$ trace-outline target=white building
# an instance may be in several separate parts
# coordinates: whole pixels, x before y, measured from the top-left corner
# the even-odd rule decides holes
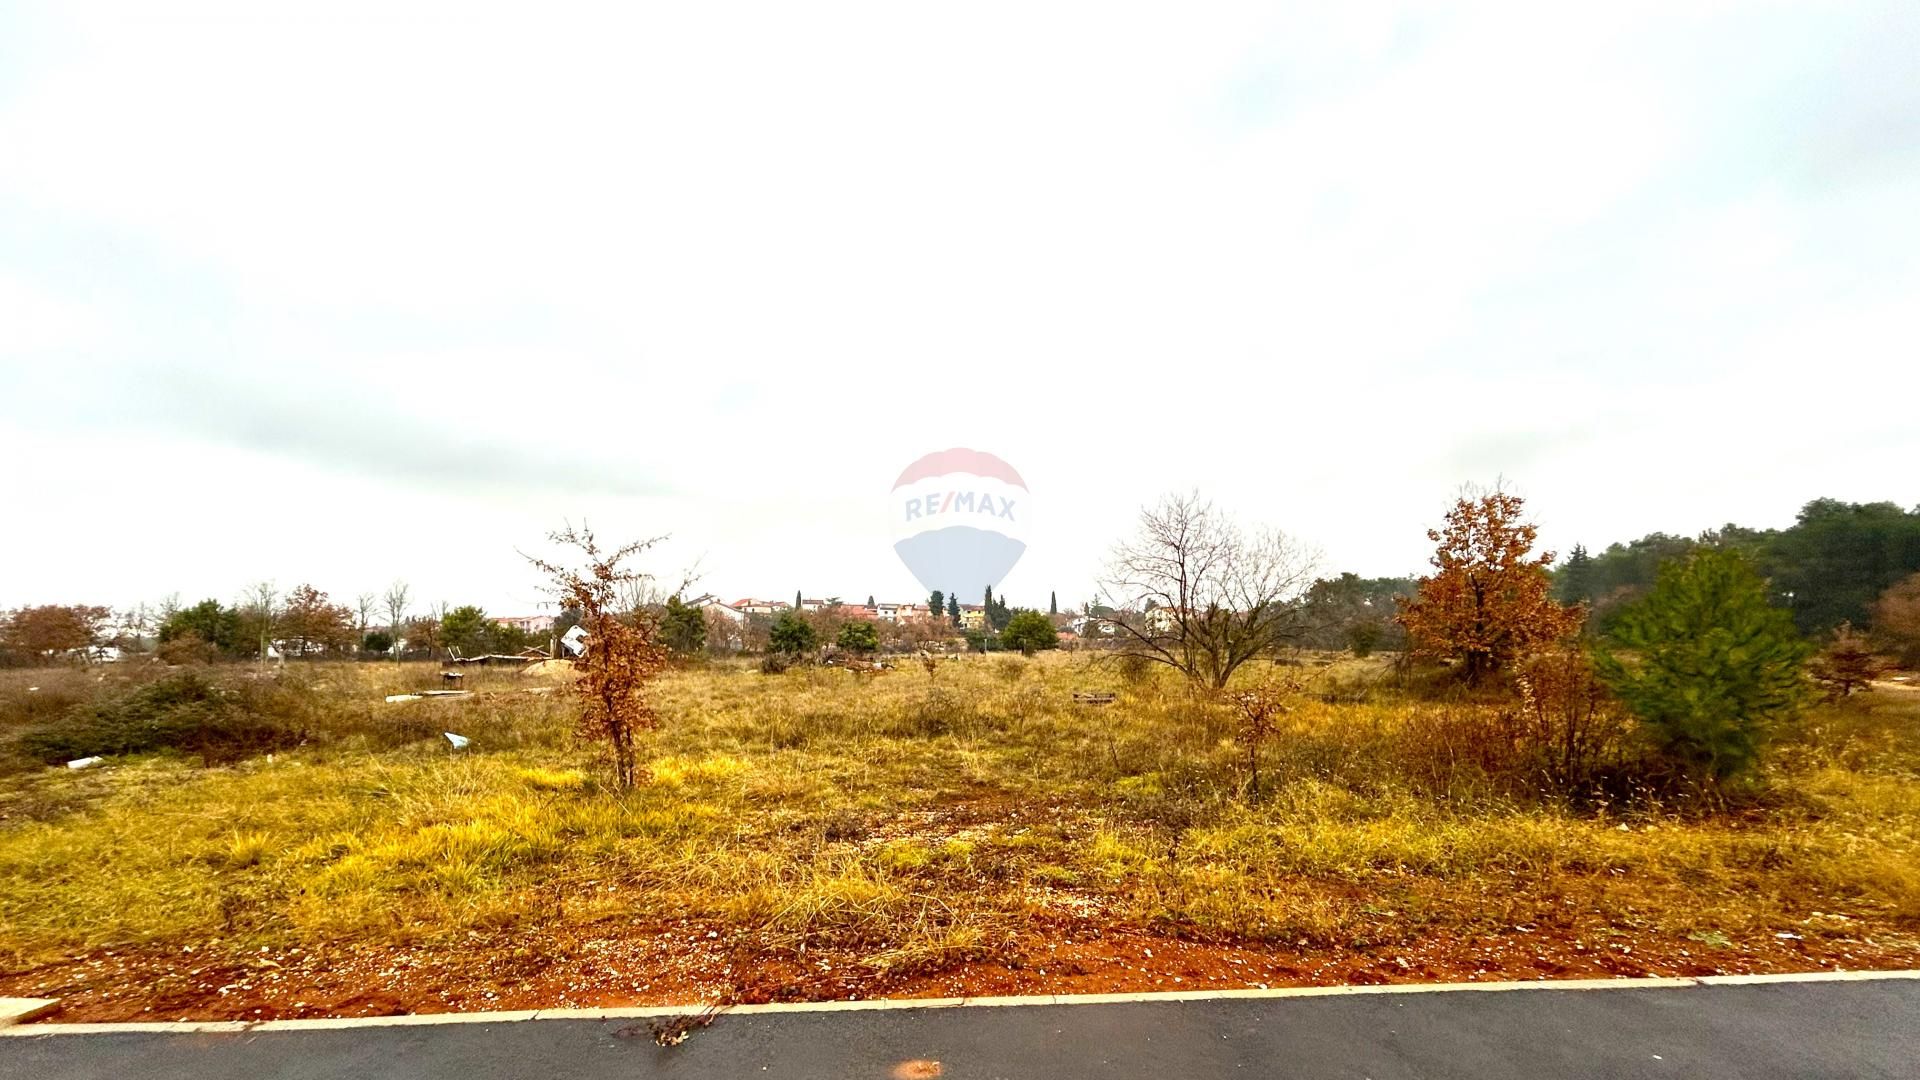
[[[789,609],[791,605],[783,601],[758,600],[749,598],[734,601],[730,606],[734,609],[748,615],[776,615]]]
[[[699,608],[703,611],[711,611],[716,612],[736,622],[744,622],[749,613],[734,605],[723,602],[710,594],[694,600],[691,606]]]

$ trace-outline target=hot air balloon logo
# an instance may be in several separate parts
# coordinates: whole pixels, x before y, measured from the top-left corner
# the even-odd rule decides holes
[[[1031,497],[1020,474],[996,455],[971,449],[957,448],[926,454],[902,471],[892,490],[889,502],[895,551],[923,587],[968,595],[999,585],[1024,552],[1032,521]]]

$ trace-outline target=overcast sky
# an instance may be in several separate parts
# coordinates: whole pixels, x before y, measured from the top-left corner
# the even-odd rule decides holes
[[[82,4],[0,6],[0,604],[232,598],[251,581],[312,582],[344,599],[405,578],[419,601],[476,602],[501,615],[535,608],[534,581],[517,553],[569,518],[616,538],[670,532],[661,570],[700,560],[705,585],[727,595],[919,596],[891,549],[886,496],[901,468],[927,451],[974,446],[1012,462],[1033,492],[1030,549],[1002,589],[1018,604],[1078,603],[1141,502],[1187,485],[1323,549],[1328,570],[1411,573],[1457,487],[1505,475],[1557,548],[1723,524],[1783,525],[1813,496],[1920,502],[1920,4],[1216,5],[544,3],[493,16],[478,4]]]

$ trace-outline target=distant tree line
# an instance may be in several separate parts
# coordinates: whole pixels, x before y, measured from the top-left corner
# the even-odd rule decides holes
[[[96,605],[45,605],[0,612],[0,664],[13,666],[75,660],[83,662],[149,652],[168,663],[256,659],[266,654],[286,659],[343,658],[403,655],[421,659],[518,652],[530,646],[547,646],[549,635],[529,633],[491,618],[479,606],[441,604],[426,612],[409,612],[406,586],[397,583],[384,599],[364,593],[354,605],[334,603],[327,592],[305,583],[283,594],[265,582],[249,588],[231,605],[213,597],[186,606],[173,599],[119,613]],[[562,634],[578,614],[562,612],[555,630]]]
[[[1822,498],[1806,503],[1789,528],[1761,530],[1730,524],[1689,537],[1654,533],[1592,553],[1578,544],[1554,573],[1554,595],[1561,602],[1588,605],[1591,633],[1611,633],[1622,609],[1651,590],[1663,565],[1703,548],[1737,551],[1746,556],[1766,584],[1770,603],[1787,611],[1801,634],[1812,637],[1828,634],[1845,622],[1859,628],[1874,625],[1876,605],[1899,583],[1920,571],[1920,506],[1908,511],[1891,502],[1854,503]]]

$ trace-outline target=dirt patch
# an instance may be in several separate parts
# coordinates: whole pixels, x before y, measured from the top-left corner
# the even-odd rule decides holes
[[[1771,935],[1747,941],[1699,940],[1629,932],[1601,923],[1548,933],[1521,927],[1473,938],[1438,935],[1391,948],[1322,948],[1179,937],[1069,917],[1035,920],[977,960],[917,973],[878,973],[853,952],[768,948],[751,938],[692,923],[584,928],[475,938],[434,947],[267,951],[211,958],[196,953],[112,950],[0,974],[0,995],[59,997],[63,1004],[43,1021],[240,1020],[547,1008],[812,1000],[1098,993],[1354,984],[1671,976],[1920,966],[1920,938],[1887,936]]]

